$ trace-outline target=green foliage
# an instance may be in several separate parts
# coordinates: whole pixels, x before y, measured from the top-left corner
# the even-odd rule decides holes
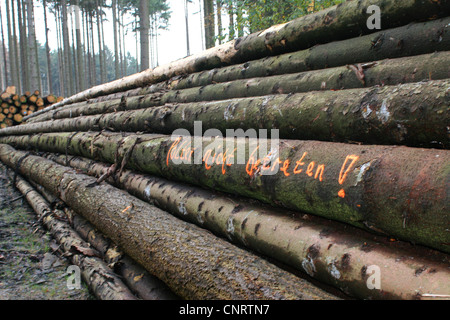
[[[244,22],[244,26],[248,29],[250,33],[269,28],[274,25],[285,23],[292,20],[309,13],[308,8],[312,8],[311,4],[314,3],[310,0],[291,0],[277,1],[277,2],[270,0],[238,0],[234,2],[237,7],[241,6],[244,12],[243,18]],[[314,4],[314,11],[318,11],[343,2],[346,0],[316,0]]]

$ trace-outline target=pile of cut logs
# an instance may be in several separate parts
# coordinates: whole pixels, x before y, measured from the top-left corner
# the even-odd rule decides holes
[[[8,86],[4,92],[0,94],[0,127],[1,129],[22,123],[24,117],[33,113],[34,112],[42,110],[46,107],[63,100],[63,97],[57,97],[52,94],[42,97],[39,90],[32,92],[26,92],[21,95],[16,93],[16,87],[12,86]]]
[[[47,220],[65,220],[72,229],[82,216],[125,256],[175,296],[184,299],[441,299],[450,297],[449,171],[450,23],[450,1],[359,0],[347,2],[250,35],[169,64],[86,90],[26,117],[26,124],[0,130],[0,161],[14,171],[13,180],[30,201]],[[382,11],[383,30],[367,29],[368,6],[377,4]],[[87,244],[71,246],[72,255],[106,257],[107,247],[99,245],[94,255]],[[128,297],[108,291],[107,298],[124,299]],[[79,231],[86,242],[95,239],[86,231]],[[110,276],[99,282],[113,289]],[[60,203],[62,209],[53,209],[51,198]],[[130,290],[135,297],[146,298],[136,289]],[[115,269],[123,263],[106,263]]]

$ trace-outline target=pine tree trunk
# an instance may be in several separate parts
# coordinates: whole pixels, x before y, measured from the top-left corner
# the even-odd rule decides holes
[[[217,21],[217,25],[218,35],[217,33],[218,41],[219,45],[223,44],[222,43],[223,38],[222,33],[222,0],[216,0],[216,7]]]
[[[206,50],[215,46],[215,28],[214,9],[214,5],[213,0],[203,0],[204,8],[204,20],[205,38],[205,42]]]
[[[29,45],[27,37],[27,32],[26,28],[27,24],[26,9],[25,2],[21,0],[22,1],[17,1],[18,9],[18,19],[19,33],[20,41],[19,39],[20,49],[21,71],[23,91],[30,91],[33,89],[30,85],[30,77],[29,66],[28,62],[30,54],[28,50]]]
[[[1,8],[1,4],[0,6],[0,26],[2,45],[2,49],[3,65],[4,79],[5,83],[5,87],[6,89],[6,85],[9,81],[8,74],[8,63],[6,45],[4,33],[3,24],[3,17]]]
[[[66,0],[61,0],[62,22],[62,31],[63,49],[63,53],[65,64],[65,80],[66,78],[68,96],[74,95],[74,86],[72,74],[73,68],[72,70],[72,65],[69,39],[68,26],[67,8],[67,4]]]
[[[43,0],[44,19],[45,33],[46,44],[45,45],[46,49],[47,69],[47,76],[48,94],[52,94],[56,93],[54,91],[52,78],[52,74],[51,57],[49,44],[48,31],[49,33],[47,18],[47,9],[46,4],[47,6],[46,0]],[[84,86],[82,86],[82,90],[85,90]]]
[[[76,40],[77,44],[76,46],[77,48],[76,53],[77,51],[78,68],[77,72],[78,86],[80,89],[80,91],[85,90],[86,87],[85,82],[85,75],[84,71],[85,69],[85,65],[83,55],[83,49],[81,38],[81,26],[80,15],[79,0],[75,0],[75,7],[74,11],[75,17],[75,24]]]
[[[114,58],[115,68],[115,79],[119,79],[120,77],[119,60],[118,39],[118,34],[117,25],[118,23],[116,9],[117,11],[117,0],[112,0],[112,5],[113,23],[114,43],[114,54],[115,60]]]
[[[143,0],[140,0],[139,14],[140,20],[140,34],[141,56],[141,71],[149,69],[149,61],[150,63],[149,54],[150,50],[149,45],[149,23],[150,25],[149,16],[149,10],[147,1]]]
[[[235,37],[235,23],[234,16],[235,12],[234,11],[233,0],[228,0],[228,10],[229,24],[228,41],[230,41],[234,39]]]
[[[42,92],[40,76],[39,62],[38,55],[36,38],[34,17],[33,0],[27,0],[27,10],[28,30],[29,56],[30,70],[30,74],[31,80],[30,85],[33,87],[32,90],[38,90]]]

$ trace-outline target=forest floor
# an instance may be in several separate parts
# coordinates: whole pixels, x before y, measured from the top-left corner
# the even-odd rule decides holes
[[[4,168],[0,167],[0,300],[91,300],[96,299],[89,291],[86,285],[82,285],[80,289],[68,289],[67,280],[69,276],[66,271],[71,264],[69,260],[62,256],[56,242],[47,231],[42,224],[37,221],[37,217],[20,192],[12,186],[12,182],[5,173]]]

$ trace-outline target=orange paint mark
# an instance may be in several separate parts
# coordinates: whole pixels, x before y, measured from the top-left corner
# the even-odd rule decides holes
[[[307,168],[306,173],[308,176],[312,177],[314,173],[313,174],[314,165],[315,167],[315,162],[313,161],[311,162],[310,163]]]
[[[181,137],[179,137],[171,146],[169,150],[167,155],[166,162],[167,166],[169,166],[169,159],[172,159],[173,155],[172,154],[173,150],[178,144],[181,140]]]
[[[277,166],[278,165],[282,163],[279,157],[272,163],[271,172],[275,172],[275,170]]]
[[[338,192],[338,196],[342,198],[345,198],[346,194],[345,195],[345,191],[346,190],[342,189]]]
[[[251,154],[247,162],[246,167],[246,171],[249,176],[253,176],[261,162],[260,162],[259,158],[257,161],[255,158],[255,154],[259,148],[259,146],[255,148],[255,149]]]
[[[340,171],[339,178],[339,184],[343,184],[347,177],[347,176],[351,169],[354,165],[359,159],[359,156],[354,155],[351,155],[347,156],[342,167]],[[353,161],[348,165],[347,169],[346,167],[347,163],[350,159],[351,160]],[[346,170],[344,171],[345,168]]]
[[[290,162],[289,160],[285,160],[281,169],[279,170],[283,172],[286,177],[290,176],[290,173],[287,172],[288,167],[289,169]]]
[[[296,162],[296,165],[293,172],[295,174],[299,174],[304,170],[302,169],[298,169],[299,166],[303,166],[304,164],[304,162],[302,162],[306,156],[307,154],[307,152],[304,152],[303,157],[302,155],[301,159]]]
[[[320,178],[319,179],[319,181],[322,182],[323,180],[323,175],[325,167],[326,166],[322,164],[317,167],[314,179]]]
[[[132,209],[132,205],[131,205],[127,207],[123,210],[122,209],[122,213],[124,213],[130,209],[131,207]]]
[[[205,168],[206,170],[210,170],[212,166],[209,166],[208,163],[209,158],[211,155],[211,150],[207,150],[204,155],[202,160],[205,162]]]

